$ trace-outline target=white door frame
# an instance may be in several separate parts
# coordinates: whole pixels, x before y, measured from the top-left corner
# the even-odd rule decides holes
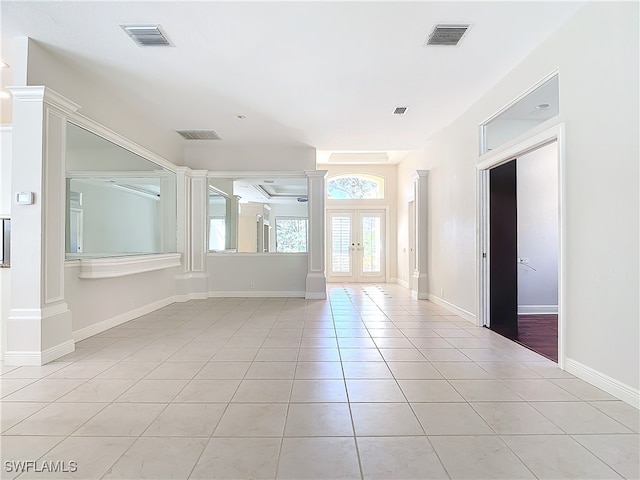
[[[384,262],[384,282],[389,284],[389,269],[390,261],[389,242],[390,238],[389,227],[389,206],[385,205],[375,206],[377,205],[363,206],[351,205],[338,206],[332,205],[326,207],[326,225],[325,229],[326,253],[326,276],[328,280],[330,276],[331,261],[330,242],[330,235],[331,227],[329,223],[329,211],[350,211],[356,213],[362,211],[384,211],[384,243],[384,253],[385,257]],[[328,283],[339,283],[334,280],[330,282]],[[353,221],[357,221],[356,215]]]
[[[493,152],[483,155],[477,165],[477,223],[478,227],[477,248],[477,310],[478,314],[477,321],[478,326],[490,326],[489,305],[490,278],[489,271],[489,170],[494,167],[501,165],[527,153],[548,144],[556,142],[558,177],[558,323],[558,367],[564,370],[566,351],[565,347],[566,309],[566,247],[565,243],[566,229],[566,193],[565,170],[565,127],[564,122],[550,128],[501,151]]]

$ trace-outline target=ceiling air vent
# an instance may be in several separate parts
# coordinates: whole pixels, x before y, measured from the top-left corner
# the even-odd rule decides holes
[[[393,111],[393,115],[404,115],[407,111],[409,107],[395,107]]]
[[[121,25],[121,27],[127,34],[137,45],[142,47],[151,46],[171,46],[171,44],[159,25]]]
[[[180,130],[176,132],[187,140],[222,140],[215,131],[211,130]]]
[[[440,46],[456,46],[468,29],[470,25],[452,25],[440,24],[435,26],[428,38],[426,45],[433,46],[431,45]]]

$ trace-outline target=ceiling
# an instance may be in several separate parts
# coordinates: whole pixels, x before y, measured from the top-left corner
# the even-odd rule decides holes
[[[310,145],[328,157],[331,152],[388,152],[392,163],[400,151],[423,148],[430,136],[454,120],[530,52],[578,11],[585,2],[460,2],[456,1],[434,2],[211,2],[155,1],[137,2],[1,1],[2,60],[11,65],[14,60],[11,49],[12,36],[28,36],[108,90],[117,92],[135,109],[145,113],[154,125],[172,135],[183,129],[214,129],[225,143],[285,143]],[[121,24],[161,24],[173,47],[138,47],[121,28]],[[472,25],[457,47],[425,47],[425,41],[436,23],[467,23]],[[3,86],[11,85],[11,67],[2,71]],[[397,106],[410,107],[404,116],[391,115]],[[2,100],[6,113],[10,100]]]

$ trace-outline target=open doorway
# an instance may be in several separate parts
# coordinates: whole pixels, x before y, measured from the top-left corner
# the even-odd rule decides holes
[[[547,139],[543,141],[538,137],[488,159],[479,166],[480,222],[480,301],[479,310],[482,324],[503,335],[559,363],[562,369],[562,319],[561,303],[562,294],[561,204],[562,195],[561,186],[560,127],[557,132],[546,132]]]
[[[555,142],[524,154],[516,159],[517,233],[518,334],[517,341],[537,352],[557,362],[558,358],[558,182],[557,148]]]

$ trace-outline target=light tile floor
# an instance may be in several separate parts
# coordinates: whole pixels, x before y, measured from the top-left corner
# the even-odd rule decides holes
[[[2,478],[40,478],[317,479],[538,478],[542,479],[639,478],[640,418],[636,409],[558,369],[554,363],[483,328],[479,328],[431,302],[412,300],[408,291],[396,285],[330,285],[328,302],[289,298],[215,298],[171,305],[78,343],[76,352],[42,367],[2,367]],[[36,461],[39,469],[77,465],[76,473],[15,473],[18,461]]]

